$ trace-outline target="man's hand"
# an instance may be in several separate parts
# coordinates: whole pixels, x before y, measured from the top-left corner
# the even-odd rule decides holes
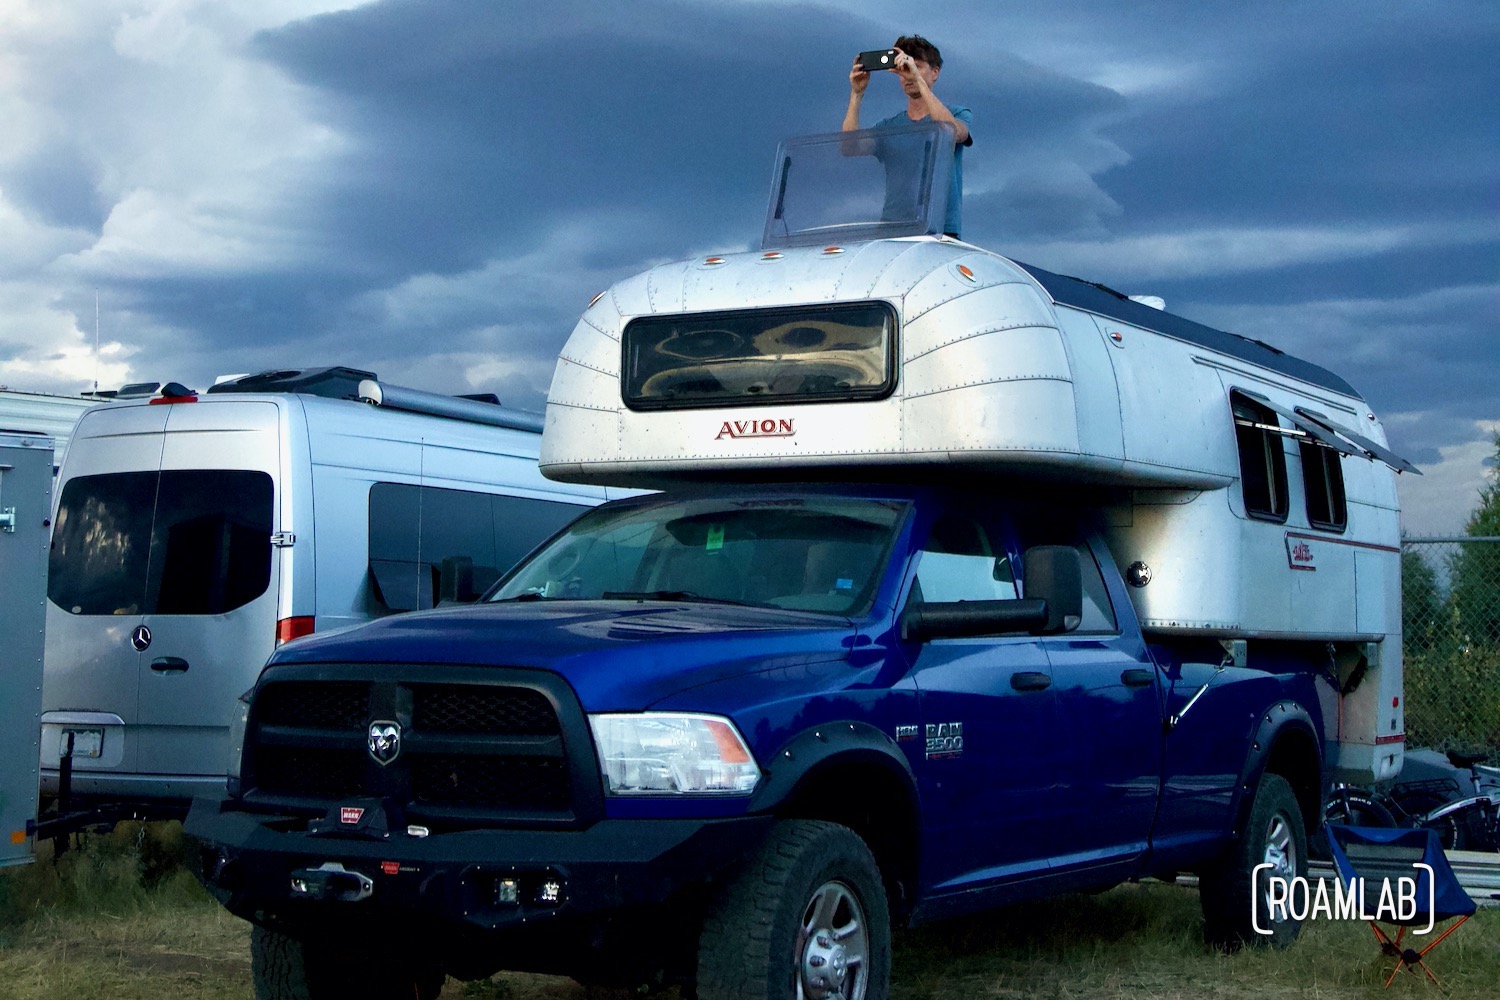
[[[909,84],[925,88],[926,82],[921,75],[916,60],[899,49],[895,49],[896,55],[891,72],[895,72],[901,77],[903,89]]]
[[[849,75],[851,94],[862,95],[870,83],[870,74],[860,63],[858,56],[856,56]]]

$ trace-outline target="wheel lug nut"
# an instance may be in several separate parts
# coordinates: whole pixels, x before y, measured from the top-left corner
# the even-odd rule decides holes
[[[809,960],[809,964],[815,968],[822,967],[825,963],[825,959],[820,956],[812,956]]]
[[[827,948],[831,946],[831,942],[828,936],[820,934],[817,938],[817,942],[820,947]]]

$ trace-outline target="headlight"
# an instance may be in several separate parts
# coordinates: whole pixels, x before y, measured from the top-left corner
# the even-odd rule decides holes
[[[228,792],[232,795],[238,794],[239,790],[242,758],[250,707],[251,689],[240,696],[235,705],[229,728],[229,753],[226,772]]]
[[[750,794],[760,778],[760,771],[733,722],[719,716],[667,713],[591,714],[590,722],[608,795],[677,794]]]

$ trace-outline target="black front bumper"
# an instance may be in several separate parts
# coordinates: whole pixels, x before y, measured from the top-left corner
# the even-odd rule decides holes
[[[246,812],[233,800],[197,799],[189,812],[184,830],[200,843],[198,874],[208,891],[235,915],[288,928],[326,928],[331,920],[351,930],[356,923],[388,932],[420,928],[426,934],[489,932],[578,920],[667,901],[684,889],[707,882],[755,850],[774,820],[767,816],[720,819],[602,820],[583,829],[555,830],[476,829],[418,837],[401,830],[341,836],[315,835],[305,819]]]

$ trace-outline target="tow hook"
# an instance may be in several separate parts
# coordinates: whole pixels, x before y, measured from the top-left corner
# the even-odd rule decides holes
[[[291,874],[291,892],[293,897],[324,901],[345,902],[356,902],[372,896],[374,885],[372,879],[358,872],[348,870],[339,862],[327,862],[316,868],[294,870]]]

